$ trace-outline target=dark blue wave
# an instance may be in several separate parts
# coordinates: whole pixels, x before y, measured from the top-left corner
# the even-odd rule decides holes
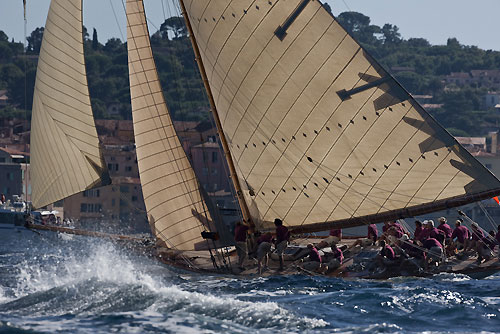
[[[0,238],[0,333],[108,333],[112,332],[135,333],[419,333],[497,333],[500,322],[500,275],[481,280],[474,280],[465,276],[439,275],[432,278],[409,278],[378,281],[333,279],[317,276],[279,276],[267,278],[238,279],[225,276],[209,276],[180,272],[107,242],[76,237],[68,241],[58,239],[56,235],[25,233],[8,234],[2,231]]]

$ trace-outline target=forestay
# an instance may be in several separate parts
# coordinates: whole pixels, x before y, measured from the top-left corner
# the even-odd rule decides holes
[[[31,130],[31,161],[32,203],[35,208],[39,208],[89,188],[109,183],[109,177],[99,147],[99,142],[92,113],[87,82],[83,48],[82,23],[82,0],[52,0],[46,23],[38,63],[34,95]]]
[[[127,0],[127,22],[130,86],[135,137],[139,171],[146,208],[153,233],[169,247],[181,250],[192,250],[204,245],[200,234],[204,229],[203,222],[208,230],[211,218],[202,198],[195,174],[177,136],[164,99],[151,49],[143,2],[142,0]]]
[[[186,0],[185,5],[200,51],[217,109],[242,185],[246,185],[245,197],[256,225],[261,229],[269,229],[275,217],[280,217],[297,231],[315,231],[334,226],[352,226],[427,212],[491,196],[499,191],[500,182],[467,152],[440,126],[417,103],[385,70],[380,67],[316,0],[214,0],[210,1]]]

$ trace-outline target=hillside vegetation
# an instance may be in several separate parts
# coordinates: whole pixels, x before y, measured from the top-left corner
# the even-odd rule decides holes
[[[382,27],[370,24],[370,17],[354,12],[344,12],[337,17],[343,26],[387,69],[397,78],[408,91],[415,95],[433,95],[430,103],[443,105],[439,109],[432,111],[433,116],[455,135],[481,135],[497,126],[500,117],[492,110],[485,110],[482,101],[483,97],[492,87],[479,87],[472,85],[465,87],[444,86],[444,77],[453,72],[468,72],[472,70],[487,70],[500,69],[500,52],[462,45],[456,38],[450,38],[446,45],[432,45],[423,38],[402,39],[395,25],[386,24]],[[165,21],[151,39],[155,58],[167,103],[175,120],[205,120],[208,116],[208,103],[183,20],[177,16]],[[126,43],[114,37],[102,44],[98,39],[98,32],[94,30],[91,35],[85,32],[85,50],[89,87],[95,118],[114,119],[131,119]],[[30,34],[25,58],[22,44],[9,40],[8,36],[0,30],[0,90],[7,89],[9,98],[9,105],[0,110],[0,118],[26,117],[30,115],[36,71],[36,63],[43,35],[43,28],[37,28]]]

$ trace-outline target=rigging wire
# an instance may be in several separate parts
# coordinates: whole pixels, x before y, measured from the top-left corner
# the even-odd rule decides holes
[[[164,4],[164,0],[159,0],[161,1],[162,9],[164,20],[166,20],[165,8]]]
[[[26,122],[28,122],[28,109],[27,102],[28,104],[27,93],[27,46],[27,13],[26,0],[23,0],[24,18],[24,94],[25,114]],[[25,195],[24,201],[26,206],[26,212],[30,211],[29,210],[28,205],[28,165],[26,161],[25,166],[24,175]],[[26,137],[24,140],[25,144],[25,148],[24,149],[26,153],[28,148],[27,149]]]
[[[125,39],[122,31],[121,26],[118,19],[117,14],[113,5],[112,0],[109,0],[109,2],[110,4],[114,15],[115,21],[119,30],[120,35],[123,41],[126,41],[126,39]]]
[[[352,11],[348,4],[347,4],[346,0],[342,0],[342,1],[350,13]]]
[[[493,219],[481,201],[479,202],[477,202],[477,204],[484,213],[492,228],[495,229],[496,227],[496,225]]]

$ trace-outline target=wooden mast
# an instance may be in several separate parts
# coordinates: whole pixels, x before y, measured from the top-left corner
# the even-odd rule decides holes
[[[243,215],[244,222],[253,228],[255,226],[252,220],[248,206],[244,198],[240,183],[236,173],[236,171],[226,138],[225,137],[211,90],[198,46],[196,40],[183,0],[179,0],[181,7],[183,16],[185,20],[192,44],[195,55],[203,81],[209,100],[211,106],[211,110],[214,118],[219,136],[221,141],[225,156],[227,162],[230,170],[230,176],[236,191],[237,198]]]

